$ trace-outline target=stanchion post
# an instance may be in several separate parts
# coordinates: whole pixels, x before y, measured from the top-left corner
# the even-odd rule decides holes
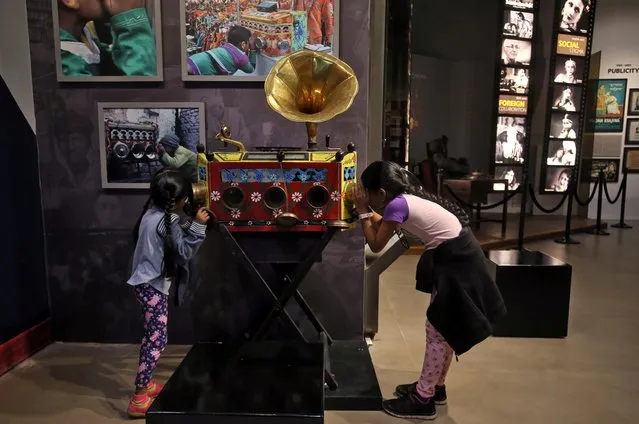
[[[590,234],[602,236],[607,236],[611,234],[607,232],[602,228],[602,214],[603,198],[604,192],[605,176],[604,171],[600,169],[598,178],[599,182],[598,191],[597,210],[596,225],[595,229],[586,232]]]
[[[568,200],[567,198],[568,203],[566,220],[564,237],[555,240],[556,243],[570,245],[576,245],[581,243],[571,237],[571,224],[573,204],[574,196],[576,188],[576,182],[572,179],[569,187]]]
[[[622,192],[620,216],[620,222],[617,224],[610,225],[614,228],[623,229],[632,229],[632,226],[625,224],[625,212],[626,196],[627,182],[628,182],[627,178],[628,176],[627,169],[623,169],[623,173],[622,188]]]

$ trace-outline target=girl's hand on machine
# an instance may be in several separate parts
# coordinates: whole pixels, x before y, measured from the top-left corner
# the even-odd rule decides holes
[[[354,202],[358,213],[365,213],[369,211],[369,205],[370,203],[368,194],[361,183],[357,183],[354,189]]]
[[[202,207],[200,208],[199,208],[196,214],[195,219],[198,223],[202,224],[206,224],[209,220],[211,216],[210,211],[206,208]]]

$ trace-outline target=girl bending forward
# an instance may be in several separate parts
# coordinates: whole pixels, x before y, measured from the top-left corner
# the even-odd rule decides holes
[[[190,260],[195,254],[205,237],[206,224],[209,219],[209,213],[203,208],[198,211],[195,218],[189,225],[181,226],[178,215],[172,212],[183,208],[192,189],[191,184],[178,170],[163,170],[156,174],[151,184],[151,197],[134,231],[136,245],[133,257],[133,272],[127,283],[134,287],[136,297],[142,306],[144,314],[144,335],[142,339],[139,360],[139,365],[135,381],[135,392],[128,406],[128,415],[133,418],[143,417],[162,387],[151,380],[159,358],[167,343],[168,302],[169,290],[178,262]]]
[[[362,174],[361,183],[356,187],[354,199],[367,243],[373,252],[380,252],[399,228],[403,229],[422,240],[425,245],[425,251],[420,259],[416,274],[418,289],[432,294],[426,314],[426,338],[427,344],[421,376],[417,382],[397,386],[395,394],[398,398],[382,402],[384,410],[391,415],[403,418],[434,419],[437,415],[435,404],[446,404],[445,379],[454,354],[461,355],[492,334],[492,324],[507,314],[500,292],[488,272],[483,251],[468,226],[468,217],[462,209],[451,202],[424,191],[415,177],[393,162],[378,161],[369,165]],[[376,209],[384,208],[383,217],[371,211],[370,206]]]

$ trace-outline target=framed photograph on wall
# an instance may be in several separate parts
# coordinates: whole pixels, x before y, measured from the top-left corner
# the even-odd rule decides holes
[[[623,130],[623,121],[625,110],[627,79],[605,79],[598,80],[595,86],[596,89],[594,109],[594,132],[607,133],[621,133]]]
[[[624,147],[623,162],[623,168],[621,169],[626,169],[629,174],[639,174],[639,147]]]
[[[145,7],[125,8],[120,1],[103,2],[97,0],[94,7],[84,6],[78,7],[78,2],[70,0],[52,0],[52,5],[57,81],[62,82],[155,82],[163,80],[162,36],[161,19],[161,0],[141,0]]]
[[[178,0],[180,4],[180,14],[182,49],[182,80],[187,81],[263,81],[277,61],[289,54],[305,49],[324,52],[339,56],[339,18],[340,0],[286,0],[274,1],[252,0]]]
[[[98,103],[98,115],[102,188],[112,189],[147,189],[154,173],[165,167],[171,167],[170,160],[175,154],[190,156],[188,152],[175,151],[183,148],[196,155],[198,144],[206,145],[205,116],[205,103],[195,103]],[[167,147],[161,148],[160,141],[166,136],[172,141]]]
[[[584,171],[582,174],[582,180],[585,182],[596,182],[598,179],[599,171],[602,170],[607,182],[614,183],[619,182],[620,164],[621,160],[618,158],[592,158],[590,159],[584,159],[582,168]]]
[[[628,101],[627,116],[639,116],[639,89],[634,88],[629,90],[628,97]]]
[[[639,118],[630,118],[626,120],[625,140],[625,144],[634,145],[639,145]]]

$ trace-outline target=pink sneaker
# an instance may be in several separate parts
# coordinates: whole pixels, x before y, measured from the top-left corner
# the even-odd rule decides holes
[[[134,394],[131,399],[128,406],[127,413],[130,418],[144,418],[148,410],[153,403],[153,399],[146,392],[141,394]]]
[[[162,390],[164,386],[153,381],[152,380],[146,388],[145,389],[145,393],[149,395],[148,396],[152,398],[156,398]]]

